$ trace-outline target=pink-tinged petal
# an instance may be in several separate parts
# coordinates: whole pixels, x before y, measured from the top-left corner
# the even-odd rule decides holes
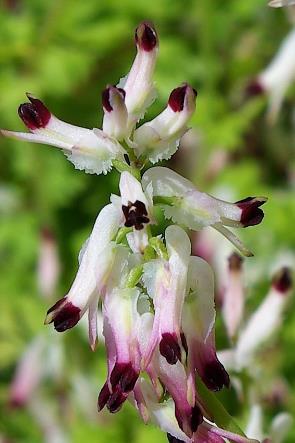
[[[124,289],[116,288],[109,292],[106,296],[103,303],[104,325],[104,332],[108,358],[108,379],[99,396],[98,403],[99,410],[106,406],[110,412],[117,412],[127,398],[130,391],[132,391],[138,378],[140,370],[140,361],[139,346],[136,335],[137,325],[139,321],[139,315],[137,312],[137,302],[139,294],[138,290],[134,288],[130,288]]]
[[[38,285],[40,293],[43,297],[47,298],[51,297],[54,293],[58,280],[60,272],[60,262],[58,254],[56,240],[54,235],[52,231],[47,228],[43,228],[41,232],[39,243],[39,255],[37,273],[37,277]]]
[[[170,364],[175,364],[181,357],[181,329],[180,325],[183,302],[185,296],[188,265],[191,248],[189,238],[182,228],[175,226],[169,226],[166,230],[165,234],[168,257],[168,261],[162,260],[152,260],[144,265],[144,271],[143,280],[149,294],[153,299],[155,311],[155,317],[149,345],[144,360],[147,366],[150,361],[155,348],[158,344],[160,352]]]
[[[236,346],[236,358],[237,364],[240,369],[244,367],[250,366],[255,354],[261,347],[278,329],[282,322],[284,310],[288,301],[292,286],[289,269],[283,268],[274,278],[270,290],[263,301],[251,317],[243,330],[242,330]]]
[[[102,93],[102,101],[104,112],[103,127],[103,131],[110,136],[118,140],[124,139],[127,135],[127,128],[128,112],[125,103],[125,92],[122,88],[117,88],[114,86],[109,85]]]
[[[242,259],[240,255],[234,252],[228,259],[227,282],[224,289],[222,305],[222,312],[228,336],[232,339],[235,337],[241,322],[243,316],[245,297],[244,289],[242,279]]]
[[[150,420],[155,424],[161,428],[161,430],[168,434],[169,434],[169,438],[174,438],[176,439],[171,441],[179,442],[177,441],[188,443],[192,441],[180,428],[176,419],[175,414],[175,405],[172,399],[159,403],[156,395],[153,388],[149,382],[141,377],[138,382],[140,386],[141,392],[143,396],[145,404],[150,416]]]
[[[202,426],[207,429],[208,434],[214,436],[218,436],[228,440],[233,443],[259,443],[258,440],[245,437],[222,429],[214,425],[207,422],[203,422]]]
[[[137,46],[137,54],[129,73],[125,78],[121,79],[117,86],[124,89],[126,93],[125,102],[128,112],[128,131],[130,133],[138,120],[143,116],[146,109],[154,100],[156,96],[152,78],[153,76],[158,49],[158,40],[156,32],[152,24],[143,21],[137,28],[135,34],[135,39]]]
[[[192,292],[187,295],[184,306],[182,322],[182,328],[186,338],[188,347],[188,367],[193,380],[196,371],[208,388],[215,391],[222,389],[223,386],[229,386],[229,377],[223,366],[219,361],[216,354],[214,334],[215,311],[214,292],[214,276],[210,267],[205,261],[198,257],[191,257],[189,269],[188,287]]]
[[[23,407],[30,401],[37,387],[41,381],[43,373],[45,372],[43,351],[44,353],[45,343],[43,338],[39,336],[30,343],[18,363],[15,374],[10,387],[9,398],[9,404],[13,407]]]
[[[175,417],[180,428],[187,436],[191,437],[203,420],[203,417],[201,411],[197,405],[192,406],[188,401],[187,394],[187,378],[185,368],[179,360],[175,365],[170,365],[163,357],[158,354],[153,362],[159,375],[161,381],[173,399],[175,404]]]
[[[135,131],[134,136],[135,148],[138,155],[144,154],[148,156],[149,160],[153,163],[165,159],[169,159],[176,151],[181,137],[187,130],[187,124],[195,110],[196,91],[192,87],[187,84],[183,85],[173,90],[170,95],[166,109],[153,120],[144,124]]]

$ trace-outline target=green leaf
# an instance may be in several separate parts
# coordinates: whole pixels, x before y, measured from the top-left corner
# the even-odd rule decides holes
[[[196,382],[197,387],[197,391],[205,405],[207,410],[210,415],[210,419],[214,422],[221,428],[245,437],[245,435],[241,429],[232,417],[226,410],[215,394],[208,389],[204,384],[198,376]]]

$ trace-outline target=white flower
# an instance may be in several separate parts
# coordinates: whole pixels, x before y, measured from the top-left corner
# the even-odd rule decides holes
[[[146,155],[153,164],[164,159],[169,159],[177,150],[181,136],[187,131],[187,124],[195,110],[195,101],[197,93],[190,85],[184,84],[172,91],[169,98],[167,108],[153,120],[144,124],[136,130],[134,134],[135,150],[138,156],[142,154]]]
[[[85,172],[98,174],[102,173],[106,174],[112,168],[112,160],[122,156],[124,151],[120,144],[117,141],[98,129],[91,130],[72,125],[64,122],[55,117],[40,100],[34,97],[30,94],[26,94],[31,103],[21,104],[18,111],[21,118],[31,133],[26,133],[1,130],[1,133],[5,136],[35,143],[39,143],[51,145],[62,149],[67,157],[74,165],[76,169],[85,170]]]
[[[154,201],[158,201],[164,212],[165,217],[194,230],[199,230],[210,225],[224,235],[245,255],[253,255],[232,232],[224,226],[239,227],[246,227],[258,224],[262,221],[264,215],[260,207],[267,199],[263,197],[248,197],[235,203],[231,203],[217,199],[208,194],[201,192],[189,181],[170,169],[162,167],[154,167],[145,172],[142,178],[143,188],[145,189],[151,185],[153,190]]]
[[[295,59],[294,55],[295,51],[295,30],[293,29],[284,40],[278,52],[270,63],[247,88],[249,95],[255,95],[265,93],[269,95],[269,118],[272,123],[275,120],[281,107],[284,96],[288,88],[295,79]]]

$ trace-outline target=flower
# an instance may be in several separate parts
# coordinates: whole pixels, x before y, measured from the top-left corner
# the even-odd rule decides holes
[[[56,240],[54,235],[52,231],[47,228],[43,228],[41,232],[39,244],[39,255],[37,276],[38,280],[38,287],[41,295],[45,298],[50,298],[54,293],[58,280],[60,272],[60,260],[58,254]]]
[[[135,40],[137,51],[135,59],[127,76],[121,79],[117,86],[109,85],[102,91],[102,105],[104,113],[102,130],[95,128],[90,130],[66,123],[56,118],[42,102],[31,94],[27,94],[30,103],[21,104],[18,111],[20,117],[28,128],[30,133],[1,130],[2,135],[12,138],[39,143],[48,144],[62,149],[69,160],[73,163],[76,168],[92,174],[106,174],[114,165],[120,172],[130,169],[133,173],[142,160],[142,165],[148,160],[154,163],[160,160],[170,158],[176,151],[179,145],[179,139],[187,130],[187,124],[195,109],[196,91],[189,85],[185,83],[173,90],[170,95],[167,107],[158,117],[136,129],[136,125],[157,96],[153,80],[153,75],[158,52],[158,39],[157,34],[152,24],[148,22],[141,22],[135,32]]]
[[[278,52],[268,66],[258,75],[256,79],[249,84],[247,88],[247,94],[251,96],[266,93],[269,97],[269,106],[268,115],[270,122],[274,122],[282,105],[283,98],[287,90],[295,78],[295,60],[293,55],[295,50],[295,30],[292,30],[284,40]],[[275,2],[271,3],[274,7]]]
[[[242,265],[243,261],[240,255],[236,253],[232,253],[228,259],[228,265],[227,280],[222,297],[222,313],[229,338],[233,339],[235,337],[242,320],[243,316],[245,296],[242,279]]]
[[[288,6],[295,5],[295,0],[271,0],[268,4],[269,6],[277,8],[280,7],[284,6]]]
[[[228,370],[240,371],[245,368],[250,370],[256,368],[253,364],[254,359],[258,351],[261,347],[278,329],[282,322],[283,314],[289,299],[292,289],[293,284],[290,269],[285,266],[277,272],[273,278],[271,286],[266,296],[263,301],[248,321],[243,329],[240,331],[235,348],[228,350],[222,351],[218,354],[220,359]]]
[[[193,114],[195,110],[195,101],[197,93],[192,87],[187,84],[183,84],[171,92],[168,102],[167,108],[153,120],[144,124],[135,131],[134,136],[134,143],[135,151],[139,157],[142,153],[146,155],[153,164],[164,159],[169,159],[176,151],[178,147],[180,138],[188,129],[186,125]]]
[[[262,409],[260,404],[254,403],[251,407],[247,427],[247,435],[249,435],[253,438],[255,438],[264,443],[281,443],[285,440],[285,436],[286,436],[293,423],[293,419],[291,415],[287,413],[283,412],[276,415],[272,421],[268,434],[269,434],[267,438],[263,431],[263,418]]]
[[[19,115],[31,133],[26,133],[1,130],[2,135],[35,143],[42,143],[51,145],[62,149],[67,157],[74,165],[76,169],[84,170],[85,172],[99,174],[103,173],[106,174],[112,168],[112,160],[122,157],[124,152],[123,148],[115,139],[110,137],[102,131],[95,128],[92,130],[83,128],[66,123],[55,117],[48,109],[41,100],[28,93],[27,96],[30,102],[21,104],[18,111]]]
[[[112,241],[122,222],[122,213],[112,203],[102,209],[97,218],[91,234],[81,251],[79,256],[80,266],[69,293],[48,310],[45,324],[54,323],[54,327],[58,332],[62,332],[76,325],[85,312],[89,310],[89,328],[90,342],[93,349],[95,347],[96,339],[96,327],[97,305],[99,297],[103,295],[111,275],[113,267],[118,264],[115,259],[126,254],[126,250]]]
[[[239,227],[246,227],[258,224],[262,221],[264,214],[260,207],[268,200],[264,197],[248,197],[235,203],[229,203],[215,198],[203,192],[201,192],[189,181],[170,169],[162,167],[153,167],[144,173],[142,180],[144,190],[148,186],[152,186],[154,201],[159,203],[163,210],[165,217],[194,230],[199,230],[210,225],[227,237],[244,255],[249,256],[253,255],[232,232],[224,226]]]

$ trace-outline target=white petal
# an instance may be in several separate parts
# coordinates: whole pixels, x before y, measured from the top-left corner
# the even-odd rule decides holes
[[[270,433],[272,441],[276,443],[282,443],[285,439],[294,421],[293,417],[289,414],[284,412],[279,414],[275,416],[271,425],[271,428]]]

